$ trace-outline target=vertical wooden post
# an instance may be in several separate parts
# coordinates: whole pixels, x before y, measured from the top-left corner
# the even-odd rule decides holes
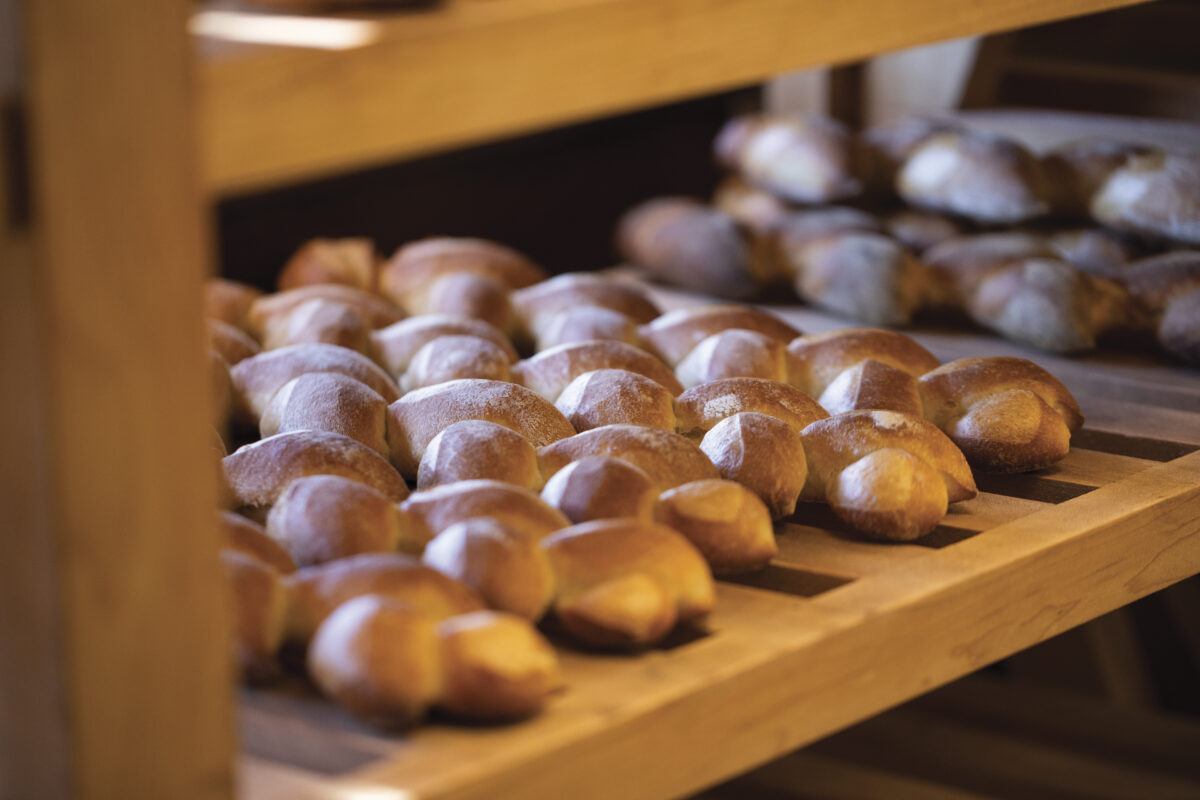
[[[23,4],[5,0],[5,19],[20,11],[19,96],[28,130],[28,155],[0,170],[0,180],[23,168],[29,175],[29,219],[11,213],[15,182],[5,179],[0,211],[0,316],[3,326],[0,420],[5,516],[0,588],[0,798],[223,798],[232,794],[232,685],[216,551],[214,475],[200,299],[207,249],[197,165],[187,3],[152,0],[26,0]]]

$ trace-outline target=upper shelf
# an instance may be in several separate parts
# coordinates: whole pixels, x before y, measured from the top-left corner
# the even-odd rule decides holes
[[[337,49],[277,44],[226,44],[212,30],[232,21],[234,34],[252,38],[280,33],[256,14],[213,17],[214,7],[202,11],[195,21],[198,42],[205,185],[214,193],[229,193],[318,176],[745,85],[788,70],[855,59],[936,40],[1013,28],[1133,4],[1140,0],[853,0],[448,0],[444,3],[406,11],[326,17],[299,33],[334,34]]]

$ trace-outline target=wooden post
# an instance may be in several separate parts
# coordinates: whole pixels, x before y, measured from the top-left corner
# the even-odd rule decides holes
[[[11,127],[0,144],[8,162],[0,170],[0,317],[2,321],[0,427],[3,436],[4,552],[0,568],[0,798],[222,798],[232,792],[232,680],[216,551],[214,474],[200,298],[207,248],[198,178],[187,4],[149,0],[2,2],[5,25],[3,99],[21,109],[27,132],[24,155]],[[15,211],[25,206],[19,173],[28,174],[28,217]]]

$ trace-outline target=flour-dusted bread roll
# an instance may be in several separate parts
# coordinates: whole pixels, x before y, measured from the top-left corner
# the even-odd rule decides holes
[[[719,162],[739,173],[746,181],[790,201],[802,203],[825,203],[859,195],[863,185],[856,175],[855,140],[843,125],[828,117],[812,114],[757,114],[737,117],[726,124],[716,139],[715,148]]]
[[[773,266],[767,252],[759,252],[733,219],[724,213],[689,198],[666,197],[649,200],[628,211],[619,222],[617,236],[619,253],[629,262],[645,269],[656,279],[669,284],[717,296],[737,299],[753,296],[772,275]]]
[[[265,508],[273,504],[294,480],[311,475],[337,475],[366,484],[380,491],[394,501],[400,501],[409,494],[403,479],[385,459],[372,449],[353,439],[339,434],[320,431],[298,431],[276,435],[244,446],[222,460],[223,471],[238,506],[252,508]]]
[[[912,149],[901,167],[896,179],[897,190],[904,200],[915,207],[962,216],[986,224],[1011,224],[1043,215],[1049,210],[1048,185],[1039,160],[1018,142],[985,131],[963,130],[939,133],[924,139]]]
[[[413,358],[429,342],[443,336],[467,335],[486,339],[504,350],[510,364],[517,361],[518,355],[508,338],[499,330],[482,320],[443,314],[427,314],[406,319],[372,333],[373,357],[390,374],[398,379],[406,372]]]
[[[656,510],[657,520],[682,534],[699,550],[716,575],[743,572],[765,566],[778,552],[768,508],[756,494],[740,484],[725,480],[705,480],[682,485],[662,494]]]
[[[438,434],[425,449],[418,468],[417,489],[425,489],[466,480],[489,479],[509,483],[526,489],[539,490],[544,482],[539,470],[536,450],[530,442],[518,433],[501,425],[483,420],[466,420],[450,425]]]
[[[773,417],[753,412],[743,412],[724,419],[707,432],[699,447],[719,471],[722,478],[743,485],[762,499],[773,518],[782,518],[792,514],[806,482],[808,470],[803,441],[800,434],[786,423]]]
[[[264,681],[275,676],[279,672],[276,656],[282,644],[289,605],[289,595],[278,571],[262,561],[244,553],[226,549],[220,553],[226,590],[230,599],[233,619],[232,636],[235,657],[239,672],[245,680],[252,682]]]
[[[258,560],[281,574],[289,574],[296,570],[296,565],[287,551],[267,534],[263,526],[238,514],[228,511],[221,511],[218,518],[222,539],[222,549],[234,551]]]
[[[925,416],[949,436],[975,468],[987,472],[1021,472],[1049,466],[1068,455],[1070,433],[1082,427],[1083,417],[1078,404],[1063,384],[1040,367],[1023,359],[1004,357],[962,359],[948,363],[924,375],[919,381]]]
[[[756,332],[786,343],[801,334],[794,327],[768,312],[751,306],[735,305],[714,305],[673,310],[641,328],[641,334],[653,351],[672,367],[677,366],[700,342],[713,335],[734,328]]]
[[[239,282],[223,278],[211,278],[205,282],[203,304],[205,317],[222,321],[248,333],[252,331],[249,321],[249,312],[251,307],[264,293],[258,288]]]
[[[351,308],[372,328],[381,328],[396,322],[404,317],[404,313],[389,301],[377,295],[353,287],[335,284],[317,284],[298,288],[260,297],[254,301],[248,312],[248,321],[251,331],[261,338],[271,320],[279,316],[292,312],[296,307],[316,299],[340,303]]]
[[[559,395],[555,405],[577,432],[581,432],[612,424],[628,424],[659,428],[674,431],[676,424],[672,393],[661,384],[643,375],[620,369],[602,369],[580,374]]]
[[[545,615],[555,591],[555,581],[545,552],[540,546],[540,537],[531,535],[492,518],[475,517],[450,525],[429,543],[422,557],[424,563],[463,583],[478,592],[489,607],[508,612],[535,622]]]
[[[364,354],[369,354],[371,327],[358,311],[346,304],[333,300],[314,298],[269,318],[263,328],[263,347],[268,350],[295,344],[320,343],[342,346]]]
[[[889,214],[884,220],[884,227],[886,232],[903,245],[918,254],[937,244],[960,236],[964,233],[963,226],[952,218],[938,213],[913,209],[902,209]]]
[[[485,609],[481,598],[469,587],[423,564],[415,557],[398,553],[386,554],[373,553],[355,556],[303,568],[283,579],[291,598],[285,634],[287,641],[303,644],[310,640],[320,624],[337,608],[351,599],[369,594],[380,594],[401,602],[415,612],[438,621],[462,614]]]
[[[796,384],[814,397],[820,397],[842,372],[864,361],[871,359],[893,367],[916,377],[940,365],[938,359],[912,338],[896,332],[870,328],[847,328],[820,334],[801,336],[789,343],[788,348],[800,366],[800,379]]]
[[[896,178],[906,159],[921,143],[937,134],[962,130],[962,125],[952,120],[929,117],[909,117],[891,123],[870,128],[860,134],[859,151],[864,179],[869,193],[879,198],[893,198],[897,193]]]
[[[511,299],[515,310],[529,335],[536,336],[554,317],[563,312],[584,307],[596,307],[618,312],[638,325],[646,323],[659,316],[659,310],[640,286],[611,277],[586,273],[570,273],[558,276],[526,288],[513,292]]]
[[[299,344],[268,351],[238,363],[231,370],[238,414],[241,419],[257,424],[276,393],[292,379],[311,373],[339,373],[363,383],[389,403],[399,397],[399,391],[392,379],[376,364],[361,354],[343,347],[327,344]]]
[[[540,324],[534,339],[535,350],[542,351],[562,345],[595,340],[613,340],[637,347],[644,347],[639,331],[639,326],[629,317],[618,311],[598,306],[580,306],[558,312]]]
[[[465,272],[455,272],[436,278],[430,286],[406,304],[405,308],[411,314],[445,314],[482,320],[509,334],[516,332],[516,321],[509,297],[509,287],[502,281],[488,276]]]
[[[708,615],[715,602],[715,589],[709,568],[698,550],[677,532],[661,524],[626,518],[582,523],[557,532],[543,541],[560,589],[553,606],[553,614],[570,634],[586,643],[609,646],[634,646],[651,644],[661,639],[679,623],[696,623]]]
[[[272,507],[267,519],[266,532],[286,549],[297,565],[302,567],[366,553],[406,552],[420,554],[431,536],[418,519],[400,513],[392,500],[372,487],[340,476],[320,475],[301,478],[291,483]]]
[[[468,335],[439,337],[425,344],[414,356],[400,382],[401,390],[409,391],[453,380],[468,378],[507,381],[511,379],[509,355],[504,348],[487,339]]]
[[[1078,269],[1094,277],[1119,281],[1123,274],[1125,265],[1134,259],[1137,251],[1129,238],[1103,228],[1069,228],[1052,232],[1047,237],[1047,243],[1062,259]]]
[[[832,415],[858,410],[869,409],[887,410],[922,416],[921,401],[916,379],[911,373],[874,359],[867,359],[852,366],[840,373],[819,396],[819,403]]]
[[[261,436],[265,438],[280,433],[308,430],[318,430],[341,434],[361,442],[387,458],[390,452],[386,439],[386,402],[377,392],[355,379],[339,373],[319,372],[301,375],[284,384],[274,396],[262,414],[259,426]]]
[[[662,491],[689,481],[720,477],[717,470],[694,442],[674,432],[634,425],[608,425],[563,439],[539,450],[539,461],[543,475],[548,478],[570,463],[589,456],[609,456],[630,462],[645,471]]]
[[[885,230],[880,219],[871,213],[855,208],[840,206],[830,206],[789,212],[778,229],[781,246],[787,249],[797,249],[812,242],[837,234],[854,232],[884,234]]]
[[[556,472],[547,483],[541,494],[542,500],[561,511],[573,524],[599,519],[630,517],[652,520],[659,491],[654,482],[643,470],[626,461],[606,456],[590,456],[573,462]]]
[[[423,388],[409,393],[388,407],[388,439],[391,446],[392,461],[405,477],[415,480],[420,461],[426,448],[436,435],[454,423],[474,419],[480,419],[502,425],[520,434],[538,448],[574,434],[574,429],[552,404],[530,389],[511,383],[479,379],[461,379]]]
[[[685,388],[727,378],[742,377],[760,378],[780,382],[790,382],[794,371],[791,357],[784,342],[757,332],[738,329],[730,329],[710,336],[699,343],[676,367],[676,376]]]
[[[1179,296],[1200,289],[1200,250],[1178,250],[1131,262],[1122,270],[1121,277],[1124,284],[1136,299],[1154,312],[1162,312]]]
[[[1132,157],[1150,155],[1155,149],[1147,146],[1101,138],[1094,138],[1068,142],[1049,151],[1042,158],[1043,168],[1047,176],[1054,207],[1058,213],[1076,217],[1087,217],[1091,200],[1113,171],[1121,167]]]
[[[1042,235],[1026,231],[1007,231],[995,233],[979,234],[949,239],[926,250],[922,255],[926,268],[927,285],[926,299],[931,305],[963,308],[979,282],[989,274],[1013,262],[1027,258],[1054,258],[1058,255]]]
[[[692,436],[701,436],[724,419],[742,412],[756,412],[779,419],[798,432],[817,420],[829,415],[811,396],[791,385],[759,378],[729,378],[699,385],[684,392],[676,401],[677,428],[680,433]]]
[[[467,480],[415,492],[401,506],[402,511],[415,516],[436,536],[454,524],[478,517],[491,518],[526,535],[539,539],[570,524],[568,519],[556,509],[544,502],[535,492],[506,483],[492,480]]]
[[[283,291],[314,284],[343,284],[373,293],[376,287],[379,262],[373,242],[368,238],[354,237],[340,239],[316,238],[305,242],[287,261],[279,274],[277,282],[278,288]]]
[[[400,247],[380,271],[379,291],[402,307],[424,307],[429,293],[440,279],[451,274],[466,273],[490,279],[511,290],[529,286],[546,278],[545,272],[525,256],[513,249],[491,241],[469,238],[435,237],[416,241]]]
[[[714,192],[712,203],[715,208],[731,217],[742,227],[761,237],[769,237],[774,235],[791,209],[787,203],[770,192],[752,185],[739,176],[733,175],[723,179]]]
[[[1091,215],[1101,223],[1120,230],[1149,235],[1192,244],[1200,244],[1200,150],[1193,152],[1156,152],[1132,157],[1111,173],[1092,197],[1090,207]]]
[[[209,348],[215,351],[231,366],[240,362],[261,352],[261,348],[255,340],[242,330],[229,323],[210,317],[206,322],[207,341]]]
[[[674,396],[683,390],[669,368],[662,361],[642,350],[620,342],[600,340],[561,345],[519,362],[512,369],[514,380],[553,403],[567,386],[581,374],[603,369],[619,369],[643,375],[660,384]]]

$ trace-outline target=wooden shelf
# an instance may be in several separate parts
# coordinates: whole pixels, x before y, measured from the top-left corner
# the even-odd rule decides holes
[[[996,0],[969,4],[956,0],[738,0],[449,0],[432,8],[345,17],[363,24],[370,43],[342,50],[264,45],[223,45],[205,36],[198,37],[204,182],[211,193],[229,193],[315,177],[754,83],[786,70],[847,61],[936,40],[1013,28],[1132,4],[1138,0]]]
[[[1200,571],[1200,375],[1175,366],[1100,357],[1090,363],[1037,355],[1077,393],[1089,421],[1065,462],[1033,475],[981,477],[979,498],[956,506],[937,530],[914,545],[868,543],[849,535],[825,507],[806,505],[777,528],[781,554],[766,571],[745,580],[720,582],[718,608],[703,635],[635,656],[562,653],[569,689],[539,718],[504,727],[463,727],[434,722],[408,735],[385,736],[359,725],[304,685],[245,693],[242,705],[242,783],[250,798],[347,797],[462,798],[659,798],[680,796],[740,773]],[[925,331],[916,336],[939,356],[1031,353],[991,337]],[[846,322],[808,309],[772,309],[805,331],[844,327]],[[697,298],[661,290],[656,297],[665,308],[697,302]]]

